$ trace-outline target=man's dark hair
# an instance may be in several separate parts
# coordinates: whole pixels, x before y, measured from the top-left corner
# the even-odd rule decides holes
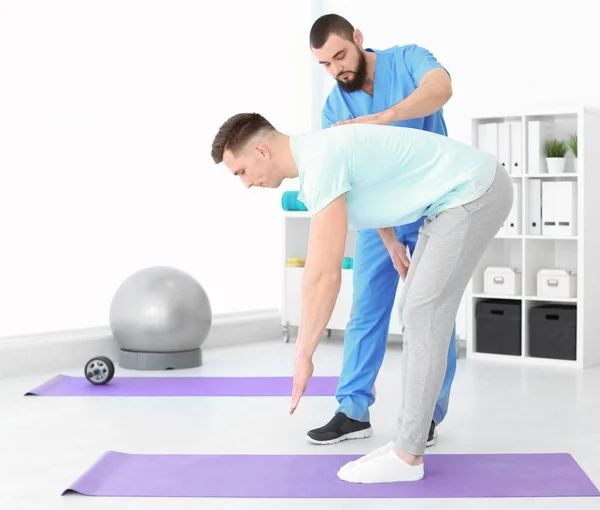
[[[310,32],[310,44],[311,48],[319,49],[323,47],[323,46],[331,35],[335,34],[346,40],[352,41],[354,34],[354,27],[350,22],[341,16],[336,14],[328,14],[320,17],[314,22]]]
[[[218,164],[222,162],[224,151],[229,150],[235,154],[248,143],[251,138],[262,130],[266,129],[270,131],[274,130],[272,124],[265,119],[262,115],[255,113],[241,113],[233,116],[223,123],[213,141],[211,155],[215,163]]]

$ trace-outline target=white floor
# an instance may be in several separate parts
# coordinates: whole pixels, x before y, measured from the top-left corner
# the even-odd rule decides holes
[[[336,406],[333,398],[304,398],[295,416],[288,416],[289,398],[192,398],[126,398],[120,399],[23,397],[24,393],[56,374],[0,380],[0,510],[104,509],[110,504],[115,510],[130,509],[302,509],[432,509],[599,509],[600,498],[465,500],[454,499],[350,500],[335,499],[321,500],[151,499],[95,498],[75,495],[63,497],[59,494],[106,450],[146,453],[366,453],[386,442],[393,432],[396,415],[395,393],[401,349],[391,345],[377,384],[379,400],[372,409],[373,437],[326,447],[307,444],[304,432],[329,420]],[[438,443],[428,452],[570,452],[596,484],[600,488],[600,369],[578,370],[509,366],[459,359],[448,417],[439,428]],[[205,351],[205,365],[200,369],[151,375],[290,375],[295,344],[283,344],[279,338],[270,342]],[[315,375],[338,375],[342,352],[339,339],[323,340],[315,359]],[[116,375],[140,375],[119,370]],[[81,376],[81,368],[68,373]]]

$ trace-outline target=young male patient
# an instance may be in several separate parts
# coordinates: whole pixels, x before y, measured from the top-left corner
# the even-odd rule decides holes
[[[396,440],[339,469],[338,475],[342,480],[358,483],[382,483],[420,480],[424,475],[424,454],[430,425],[446,369],[448,345],[461,297],[482,255],[508,215],[513,202],[513,187],[505,168],[490,154],[435,133],[403,127],[368,124],[348,124],[308,134],[287,135],[278,131],[261,114],[243,113],[229,118],[219,129],[212,146],[212,158],[216,164],[222,163],[247,186],[278,188],[284,179],[299,178],[299,197],[312,215],[302,289],[301,316],[295,357],[293,390],[290,413],[294,412],[313,372],[313,355],[331,316],[340,287],[342,263],[349,224],[355,229],[377,229],[395,267],[404,279],[398,310],[403,330],[403,365]],[[427,218],[420,232],[413,256],[409,263],[404,246],[397,241],[393,227],[414,222],[423,216]]]

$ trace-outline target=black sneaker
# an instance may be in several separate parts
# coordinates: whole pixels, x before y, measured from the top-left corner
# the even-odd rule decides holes
[[[426,445],[427,447],[431,446],[435,444],[435,439],[437,436],[436,428],[435,423],[436,422],[432,421],[430,427],[428,438]]]
[[[360,422],[349,418],[343,413],[336,413],[332,419],[325,426],[311,430],[307,434],[307,438],[310,443],[325,445],[337,443],[349,439],[358,439],[370,437],[372,433],[372,429],[369,422]]]

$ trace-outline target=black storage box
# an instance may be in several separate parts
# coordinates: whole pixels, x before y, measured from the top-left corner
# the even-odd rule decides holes
[[[521,344],[521,328],[522,324],[521,315],[521,301],[509,300],[499,300],[492,299],[476,302],[476,343],[475,348],[476,352],[521,356],[522,351]]]
[[[564,304],[549,304],[532,307],[529,312],[528,322],[529,338],[529,355],[533,357],[555,359],[576,360],[576,306]]]

